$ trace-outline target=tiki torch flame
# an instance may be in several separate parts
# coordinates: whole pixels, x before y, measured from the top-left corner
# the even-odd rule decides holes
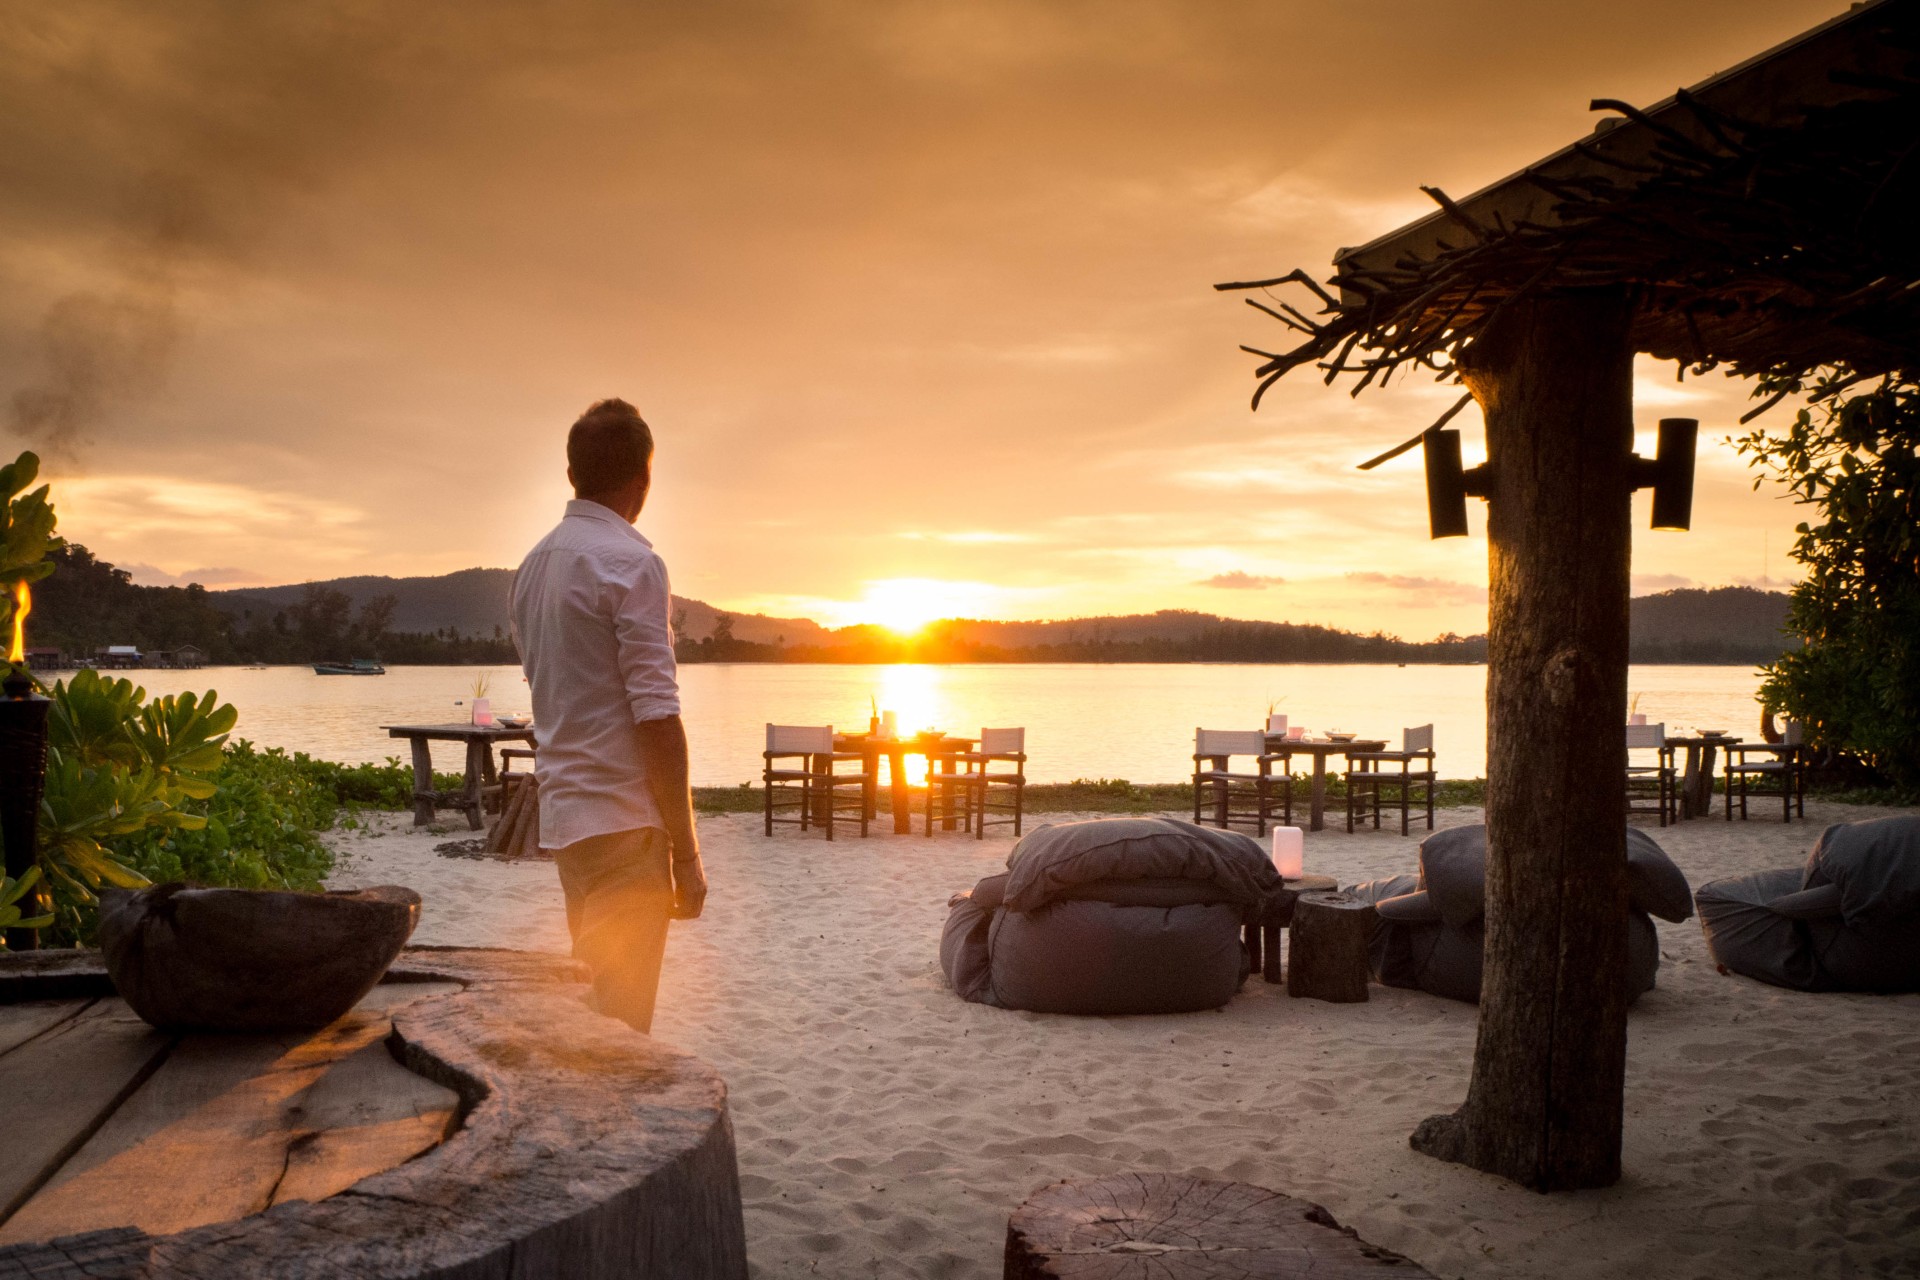
[[[26,617],[31,611],[31,594],[26,581],[20,581],[15,586],[13,592],[16,604],[12,620],[12,636],[8,654],[8,662],[16,664],[25,662],[25,636],[24,625]]]

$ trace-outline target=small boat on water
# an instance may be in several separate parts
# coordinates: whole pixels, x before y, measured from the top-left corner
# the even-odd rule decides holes
[[[387,674],[384,666],[374,661],[366,659],[356,659],[347,663],[314,663],[313,668],[316,675],[352,675],[369,676]]]

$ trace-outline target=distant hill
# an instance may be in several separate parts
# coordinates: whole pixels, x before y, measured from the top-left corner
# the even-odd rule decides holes
[[[335,579],[314,584],[346,595],[356,610],[381,596],[392,595],[397,602],[388,626],[398,632],[429,633],[452,627],[465,634],[490,635],[496,626],[506,626],[513,571],[505,569],[472,568],[438,576],[405,577],[359,576]],[[309,583],[263,588],[242,588],[209,592],[212,603],[235,617],[266,616],[296,606],[305,598]]]
[[[308,584],[222,590],[207,593],[214,605],[239,620],[271,617],[274,613],[300,605],[312,585],[345,594],[356,611],[382,596],[393,596],[396,604],[388,626],[395,632],[431,633],[450,628],[467,635],[489,636],[509,621],[512,569],[476,568],[430,577],[355,576]],[[730,613],[735,638],[752,643],[825,643],[831,632],[809,619]],[[695,639],[713,634],[720,611],[702,601],[674,596],[674,608],[681,616],[681,631]]]
[[[517,657],[506,635],[512,571],[476,568],[432,577],[353,577],[287,586],[208,591],[203,586],[149,587],[133,584],[126,573],[73,544],[55,553],[56,572],[36,588],[33,635],[36,642],[83,656],[107,644],[131,644],[146,650],[198,645],[215,662],[293,662],[375,656],[392,663],[511,663]],[[697,600],[674,597],[681,661],[782,662],[1483,662],[1485,636],[1447,636],[1412,642],[1381,633],[1368,635],[1308,624],[1236,620],[1188,610],[1046,621],[942,620],[908,637],[872,625],[829,629],[809,619],[734,613]],[[1631,658],[1637,662],[1757,664],[1772,660],[1791,643],[1782,630],[1788,603],[1784,593],[1732,587],[1670,591],[1632,601]]]
[[[1483,637],[1448,637],[1420,644],[1299,624],[1240,621],[1188,610],[1165,610],[1148,614],[1041,621],[943,620],[912,641],[872,627],[829,629],[811,620],[724,611],[700,600],[674,597],[684,659],[862,661],[916,657],[926,661],[1089,660],[1104,654],[1138,660],[1303,661],[1484,661]],[[385,595],[396,601],[388,626],[393,632],[431,634],[450,628],[466,636],[490,637],[507,623],[512,570],[475,568],[433,577],[354,576],[319,583],[208,592],[206,598],[243,628],[299,606],[313,585],[343,594],[356,610]],[[1786,594],[1741,587],[1674,590],[1633,599],[1631,619],[1632,658],[1636,662],[1761,663],[1785,649]],[[715,636],[721,614],[730,619],[730,635]]]
[[[1761,663],[1770,661],[1790,646],[1792,640],[1784,633],[1788,607],[1788,595],[1746,587],[1724,587],[1713,589],[1677,589],[1633,599],[1630,620],[1630,650],[1633,661],[1647,663]]]

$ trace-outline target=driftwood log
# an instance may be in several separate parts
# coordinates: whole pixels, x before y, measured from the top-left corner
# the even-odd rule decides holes
[[[1367,1244],[1318,1206],[1256,1186],[1161,1174],[1128,1174],[1088,1181],[1063,1181],[1037,1191],[1009,1219],[1003,1276],[1008,1280],[1250,1280],[1374,1278],[1387,1271],[1410,1280],[1431,1274],[1398,1254]]]
[[[441,1145],[322,1199],[279,1203],[252,1216],[159,1236],[126,1227],[0,1248],[0,1277],[39,1280],[281,1277],[298,1280],[422,1277],[474,1280],[550,1275],[589,1280],[638,1277],[740,1280],[746,1273],[742,1212],[725,1085],[709,1065],[589,1011],[582,1002],[586,970],[568,959],[508,951],[412,948],[403,953],[385,981],[452,985],[394,1010],[387,1049],[402,1065],[458,1095],[458,1127]],[[97,952],[39,952],[0,958],[0,1004],[103,998],[113,995]]]
[[[1323,891],[1301,894],[1296,902],[1290,930],[1287,981],[1288,995],[1343,1003],[1368,1001],[1369,945],[1376,918],[1375,908],[1368,902],[1340,892]]]
[[[484,851],[504,858],[537,857],[540,853],[538,782],[532,773],[507,775],[503,777],[501,811],[485,841]]]

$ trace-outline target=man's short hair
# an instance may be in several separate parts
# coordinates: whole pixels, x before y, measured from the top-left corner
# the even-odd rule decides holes
[[[614,398],[595,402],[572,424],[567,441],[567,458],[577,496],[606,493],[632,481],[648,468],[654,447],[651,431],[634,406],[622,399]]]

